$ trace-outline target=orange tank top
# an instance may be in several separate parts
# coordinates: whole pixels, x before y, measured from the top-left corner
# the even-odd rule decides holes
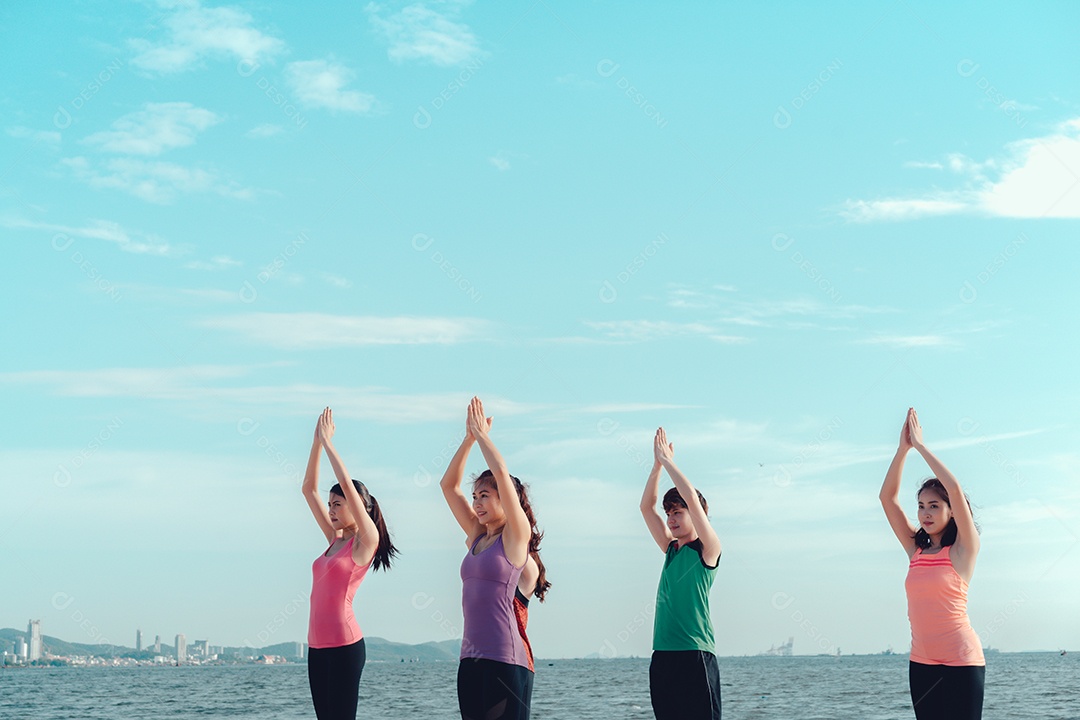
[[[954,666],[984,666],[985,662],[980,639],[971,626],[967,613],[967,597],[968,583],[955,571],[950,558],[950,546],[944,546],[939,553],[929,555],[918,549],[911,559],[905,585],[908,602],[908,614],[912,632],[910,660],[915,663]]]

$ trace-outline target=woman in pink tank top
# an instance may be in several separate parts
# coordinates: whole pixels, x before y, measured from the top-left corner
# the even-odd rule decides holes
[[[331,409],[326,407],[319,418],[302,488],[305,499],[329,546],[312,564],[313,581],[310,599],[308,667],[309,684],[317,717],[321,720],[355,720],[360,679],[366,659],[365,643],[353,611],[352,602],[357,589],[369,569],[388,569],[397,551],[393,545],[378,503],[363,484],[351,479],[331,440],[335,431]],[[331,488],[327,506],[323,505],[317,487],[319,460],[324,449],[339,482]]]
[[[488,434],[493,420],[486,417],[480,400],[474,397],[469,406],[465,436],[440,482],[445,499],[466,536],[467,553],[462,565],[464,630],[457,682],[459,709],[463,719],[527,720],[530,714],[533,673],[532,649],[526,634],[528,596],[537,596],[542,602],[550,585],[538,551],[542,535],[538,530],[525,486],[508,472],[506,464]],[[461,488],[466,460],[473,445],[478,444],[489,469],[476,478],[470,503]]]
[[[957,479],[923,443],[921,427],[914,409],[910,408],[900,435],[899,446],[884,480],[879,497],[890,525],[909,556],[909,569],[905,585],[912,636],[908,683],[917,720],[979,720],[982,714],[985,668],[981,642],[971,625],[967,613],[967,593],[980,545],[978,532],[969,503]],[[913,449],[919,453],[936,476],[924,482],[918,493],[918,526],[909,520],[899,502],[899,491],[906,454]]]

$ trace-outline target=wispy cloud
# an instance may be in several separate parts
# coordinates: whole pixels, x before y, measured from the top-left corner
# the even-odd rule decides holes
[[[356,113],[366,113],[371,111],[375,103],[374,95],[352,90],[343,89],[354,79],[355,73],[342,64],[321,60],[311,60],[289,63],[285,69],[285,78],[299,100],[309,106]]]
[[[333,397],[335,416],[379,422],[408,423],[463,421],[469,398],[466,392],[417,393],[396,393],[380,386],[349,387],[299,383],[267,385],[252,382],[251,376],[263,366],[196,365],[187,367],[149,368],[130,367],[72,371],[46,370],[0,373],[0,384],[43,386],[53,395],[74,397],[125,398],[174,402],[185,408],[185,413],[220,420],[224,417],[232,421],[256,410],[269,415],[311,414],[311,419]],[[537,407],[498,396],[485,396],[485,409],[496,418],[535,412]]]
[[[219,271],[242,266],[243,262],[234,259],[225,255],[211,257],[210,261],[202,261],[198,260],[189,262],[184,264],[184,268],[189,269],[211,271]]]
[[[489,163],[493,165],[497,169],[503,173],[511,168],[511,164],[508,158],[502,153],[488,158]]]
[[[376,3],[369,3],[366,8],[371,24],[389,44],[388,55],[394,61],[401,62],[417,60],[429,62],[441,66],[453,66],[467,61],[481,54],[477,38],[468,26],[451,18],[459,12],[456,4],[444,5],[446,13],[432,9],[425,3],[417,3],[409,5],[397,12],[383,17],[384,8]]]
[[[283,126],[272,124],[261,124],[247,131],[246,136],[258,139],[266,138],[275,136],[283,132]]]
[[[53,131],[40,131],[20,126],[6,128],[6,134],[11,137],[21,139],[29,139],[35,142],[42,142],[50,146],[59,146],[61,139],[61,133]]]
[[[1051,134],[1010,143],[1003,150],[1002,157],[979,162],[960,154],[950,154],[940,163],[909,163],[908,166],[946,169],[960,177],[961,186],[951,190],[935,190],[907,197],[893,197],[878,199],[848,199],[839,214],[851,222],[898,221],[938,215],[969,213],[998,217],[1031,218],[1080,218],[1080,117],[1060,124]]]
[[[161,21],[167,30],[167,37],[163,42],[156,44],[143,39],[129,40],[129,46],[137,53],[131,62],[137,67],[152,73],[169,74],[183,72],[199,66],[205,59],[229,59],[261,62],[271,59],[285,49],[284,42],[253,27],[253,18],[247,12],[235,7],[204,8],[197,0],[159,0],[158,5],[169,10]]]
[[[104,397],[115,396],[134,397],[177,398],[204,383],[241,377],[249,372],[250,368],[239,366],[198,365],[178,368],[114,368],[76,371],[64,370],[41,370],[5,373],[0,373],[0,382],[15,384],[29,384],[50,386],[54,394],[81,397]]]
[[[910,335],[879,334],[855,341],[859,344],[884,345],[891,347],[903,349],[918,347],[956,347],[959,343],[953,338],[939,334]]]
[[[749,338],[725,334],[715,327],[704,323],[679,323],[664,321],[636,320],[624,321],[585,321],[587,326],[602,333],[612,340],[628,342],[640,342],[675,336],[698,336],[724,344],[740,344],[749,342]]]
[[[0,226],[16,229],[25,229],[38,230],[55,233],[63,233],[72,237],[106,241],[115,244],[123,251],[138,254],[146,254],[164,256],[179,254],[180,250],[157,235],[140,233],[123,228],[119,223],[105,220],[91,220],[83,226],[75,226],[31,221],[17,218],[0,218]]]
[[[210,111],[185,102],[147,103],[142,110],[128,114],[113,122],[111,130],[95,133],[86,137],[83,142],[104,151],[132,155],[155,156],[174,148],[188,146],[194,143],[198,133],[219,122],[221,117]]]
[[[76,178],[95,188],[119,189],[149,202],[160,204],[168,204],[179,194],[213,193],[226,197],[248,200],[255,198],[255,190],[222,179],[214,172],[198,168],[191,168],[163,161],[148,161],[132,158],[116,158],[105,161],[99,168],[86,158],[81,156],[62,160],[63,164],[72,170]]]
[[[745,296],[729,285],[713,285],[706,288],[695,288],[678,284],[669,289],[666,302],[668,307],[684,310],[713,310],[711,322],[753,327],[810,320],[851,320],[872,315],[895,313],[894,308],[825,302],[809,296],[789,299],[775,299]]]
[[[211,318],[198,322],[200,326],[227,331],[250,342],[285,349],[319,349],[373,345],[429,344],[453,344],[483,340],[491,336],[491,326],[487,321],[470,318],[346,316],[312,313],[251,313]]]
[[[343,277],[329,273],[322,273],[320,276],[323,282],[334,287],[341,288],[348,288],[352,286],[352,283],[347,279]]]

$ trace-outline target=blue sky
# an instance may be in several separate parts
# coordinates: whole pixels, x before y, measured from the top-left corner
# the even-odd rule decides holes
[[[1019,9],[917,2],[743,5],[539,2],[322,4],[317,11],[284,3],[79,2],[57,17],[30,3],[3,7],[0,229],[6,239],[3,392],[0,627],[40,618],[46,635],[133,645],[135,632],[258,646],[305,638],[311,563],[323,542],[298,490],[318,411],[334,407],[342,456],[380,499],[403,553],[395,570],[367,578],[355,601],[364,633],[406,642],[449,639],[460,632],[460,535],[436,484],[462,433],[468,399],[478,394],[495,417],[493,436],[516,474],[533,487],[553,589],[530,623],[540,657],[647,654],[652,608],[661,560],[637,511],[656,426],[666,426],[680,465],[707,497],[725,550],[712,598],[720,654],[754,653],[794,636],[796,653],[906,651],[909,636],[902,582],[907,565],[876,500],[907,406],[918,407],[928,442],[965,484],[983,528],[983,549],[971,589],[970,617],[986,644],[1012,651],[1079,646],[1080,509],[1076,359],[1076,219],[1080,217],[1080,65],[1070,43],[1080,10],[1065,2]],[[912,502],[925,466],[911,457],[902,491]]]

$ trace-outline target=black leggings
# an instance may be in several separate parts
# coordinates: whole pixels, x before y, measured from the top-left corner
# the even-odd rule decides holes
[[[917,720],[981,720],[984,694],[985,666],[957,666],[931,665],[909,662],[909,679],[912,702]]]
[[[366,642],[362,639],[351,645],[327,648],[308,648],[308,668],[309,684],[316,715],[319,720],[355,720],[358,696],[358,687],[366,659]]]
[[[459,708],[463,720],[528,720],[530,716],[531,701],[534,673],[526,667],[487,659],[462,658],[459,665],[457,680]]]

